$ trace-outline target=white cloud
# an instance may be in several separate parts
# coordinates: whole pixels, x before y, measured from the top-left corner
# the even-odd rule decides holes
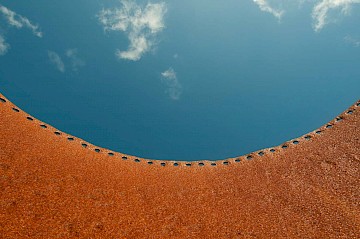
[[[157,34],[163,30],[165,26],[164,21],[164,16],[167,10],[165,3],[147,3],[145,7],[138,6],[134,1],[126,0],[121,0],[122,8],[108,9],[103,9],[98,15],[98,19],[103,26],[105,31],[122,31],[126,33],[130,43],[127,51],[117,50],[116,54],[119,58],[128,60],[137,61],[141,59],[142,55],[150,51],[153,47],[155,43],[155,38]]]
[[[57,53],[52,51],[48,51],[48,56],[50,60],[51,63],[54,64],[55,67],[61,72],[65,72],[65,66],[61,58]]]
[[[356,47],[360,47],[360,40],[359,38],[355,38],[351,36],[347,35],[349,36],[344,37],[344,41]]]
[[[43,34],[39,29],[39,26],[30,22],[30,20],[1,5],[0,6],[0,13],[4,16],[7,21],[9,25],[13,26],[19,29],[24,27],[30,29],[33,33],[33,34],[40,38],[44,35]]]
[[[360,3],[360,0],[322,0],[318,3],[317,3],[313,9],[312,13],[312,17],[314,21],[313,27],[315,31],[320,31],[324,26],[330,22],[334,21],[334,19],[330,19],[329,16],[329,12],[332,10],[340,10],[341,14],[344,15],[348,15],[350,11],[352,5],[355,4]]]
[[[162,77],[162,81],[166,86],[167,87],[166,92],[169,96],[170,98],[174,100],[178,100],[180,97],[182,93],[182,87],[177,78],[176,72],[170,67],[169,69],[161,73]]]
[[[85,62],[81,59],[78,56],[78,50],[76,49],[68,49],[65,54],[69,59],[70,59],[73,71],[78,71],[79,68],[85,66]]]
[[[258,5],[261,11],[267,12],[271,14],[279,20],[281,20],[282,15],[284,14],[284,10],[276,9],[270,6],[270,5],[267,0],[253,0],[254,3]]]
[[[10,46],[8,45],[10,44],[7,44],[4,38],[2,38],[4,37],[0,35],[0,56],[3,55],[5,55],[7,52]]]
[[[313,25],[313,29],[317,32],[324,28],[324,26],[332,22],[336,22],[337,18],[333,16],[334,12],[344,16],[349,15],[353,4],[360,4],[360,0],[297,0],[293,1],[283,0],[253,0],[253,2],[259,6],[260,10],[270,13],[280,21],[284,13],[284,8],[293,6],[294,3],[296,3],[300,9],[304,3],[311,3],[315,4],[312,10]],[[275,4],[280,5],[280,8],[274,8],[273,5]]]

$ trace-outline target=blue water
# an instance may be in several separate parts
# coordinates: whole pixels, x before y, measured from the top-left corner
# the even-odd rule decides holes
[[[122,8],[120,1],[90,1],[86,0],[57,2],[41,0],[23,1],[0,1],[2,5],[38,24],[43,34],[42,39],[33,35],[30,29],[12,27],[0,16],[0,33],[12,47],[0,58],[0,92],[25,111],[63,131],[102,147],[146,158],[187,160],[208,159],[221,159],[245,154],[255,150],[276,145],[309,132],[326,123],[360,98],[360,47],[355,43],[360,37],[360,9],[358,5],[352,6],[351,15],[343,16],[339,11],[332,15],[338,22],[328,24],[319,32],[313,31],[311,14],[313,3],[290,8],[280,21],[270,14],[262,11],[251,1],[229,0],[226,4],[220,1],[164,1],[167,9],[164,19],[165,28],[154,37],[154,47],[135,61],[118,58],[115,54],[116,49],[127,50],[129,43],[127,33],[120,31],[105,32],[97,16],[102,9]],[[176,72],[180,95],[177,99],[171,98],[161,73],[171,68]],[[49,58],[49,51],[57,53],[64,63],[64,72],[59,71]],[[74,69],[71,59],[65,55],[68,49],[77,49],[77,57],[83,62]],[[147,1],[136,1],[143,7]]]

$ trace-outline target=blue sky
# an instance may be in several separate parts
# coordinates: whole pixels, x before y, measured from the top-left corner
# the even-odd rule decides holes
[[[206,159],[220,159],[242,155],[262,148],[274,146],[315,129],[333,118],[358,99],[360,94],[360,0],[300,0],[296,1],[276,0],[231,0],[226,2],[210,0],[182,1],[148,1],[88,0],[52,2],[43,0],[15,1],[0,1],[0,91],[21,108],[36,117],[66,132],[102,147],[146,158],[187,160]]]

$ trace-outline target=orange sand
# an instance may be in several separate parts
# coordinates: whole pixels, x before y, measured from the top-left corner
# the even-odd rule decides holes
[[[193,162],[188,167],[184,161],[175,166],[170,162],[150,160],[134,157],[117,153],[109,155],[109,150],[99,148],[100,152],[94,151],[97,147],[64,133],[56,135],[57,130],[49,125],[41,127],[43,123],[22,111],[18,112],[13,109],[14,105],[0,94],[0,238],[226,238],[360,238],[360,105],[355,104],[341,115],[342,121],[330,121],[331,128],[321,127],[321,134],[309,133],[310,139],[298,138],[296,144],[291,141],[286,143],[287,148],[276,147],[274,153],[265,148],[263,157],[253,152],[251,161],[245,156],[216,162],[216,167],[207,161]]]

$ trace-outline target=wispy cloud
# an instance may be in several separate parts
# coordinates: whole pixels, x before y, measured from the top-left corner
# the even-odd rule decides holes
[[[10,46],[8,45],[10,44],[7,44],[4,38],[2,38],[4,37],[0,35],[0,55],[5,55],[7,52]]]
[[[0,4],[0,13],[7,23],[9,25],[18,29],[24,28],[28,28],[32,31],[34,35],[41,38],[44,34],[39,30],[39,26],[32,23],[31,23],[29,19],[18,14],[4,6]],[[3,35],[0,35],[0,55],[5,55],[8,51],[10,49],[10,45],[6,42]]]
[[[280,21],[282,18],[285,12],[284,8],[294,6],[295,3],[299,9],[305,3],[315,4],[312,10],[313,27],[314,31],[318,32],[324,28],[328,23],[335,22],[339,19],[333,14],[337,13],[338,15],[345,16],[350,14],[351,9],[354,4],[359,4],[360,0],[297,0],[293,1],[283,0],[251,0],[259,6],[260,10],[266,12],[270,13]],[[277,8],[273,7],[274,3],[282,7]]]
[[[73,71],[78,71],[79,68],[85,66],[85,61],[84,61],[78,57],[78,51],[75,47],[75,49],[70,49],[66,50],[65,55],[70,59]]]
[[[271,14],[279,20],[281,20],[283,13],[284,15],[284,10],[280,9],[273,8],[269,3],[267,0],[253,0],[254,3],[258,5],[261,11],[267,12]]]
[[[360,47],[360,38],[355,38],[351,36],[347,35],[349,36],[344,37],[344,41],[347,42],[347,43],[352,45],[356,47]]]
[[[341,15],[348,15],[350,12],[352,5],[360,3],[360,0],[322,0],[318,3],[317,3],[313,9],[312,13],[312,17],[314,21],[313,27],[315,31],[319,31],[327,24],[334,21],[334,19],[330,18],[329,15],[330,11],[335,10],[339,10]]]
[[[170,98],[174,100],[178,100],[180,97],[182,93],[182,87],[177,78],[176,72],[175,72],[173,68],[170,67],[169,69],[161,73],[162,77],[162,81],[166,86],[167,87],[166,92],[169,96]]]
[[[10,26],[13,26],[19,29],[22,28],[26,28],[30,29],[33,33],[33,34],[40,38],[44,35],[43,34],[39,29],[39,26],[35,24],[34,24],[27,18],[22,16],[11,10],[0,4],[0,12],[6,20],[7,22]]]
[[[165,26],[164,21],[164,17],[167,10],[165,3],[147,3],[145,7],[138,5],[133,1],[125,0],[121,0],[122,8],[104,9],[98,14],[98,19],[103,26],[105,31],[122,31],[126,33],[130,43],[128,50],[124,51],[120,50],[116,50],[116,55],[121,59],[136,61],[140,60],[143,55],[151,50],[154,46],[156,41],[155,40],[156,35],[163,30]]]
[[[48,56],[50,60],[50,61],[57,69],[58,70],[63,73],[64,71],[65,73],[65,66],[61,58],[57,53],[52,51],[48,51]]]

